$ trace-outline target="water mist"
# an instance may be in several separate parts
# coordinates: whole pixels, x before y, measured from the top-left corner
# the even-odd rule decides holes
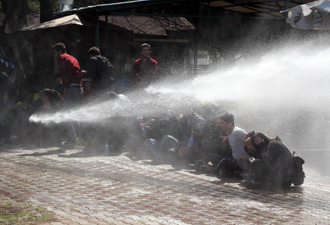
[[[330,122],[330,96],[329,92],[330,84],[329,67],[330,47],[323,45],[322,39],[295,44],[286,45],[268,52],[236,62],[236,64],[220,68],[213,72],[180,81],[177,77],[174,83],[172,78],[151,85],[143,91],[138,91],[128,94],[130,101],[112,100],[106,100],[98,102],[93,102],[78,108],[49,115],[32,115],[30,121],[46,123],[51,122],[64,122],[70,120],[85,122],[101,123],[108,118],[117,116],[128,117],[143,115],[150,116],[161,113],[166,109],[179,113],[184,107],[188,107],[196,100],[202,102],[206,101],[216,103],[235,115],[237,125],[243,128],[248,132],[252,130],[262,132],[271,137],[278,135],[289,148],[298,152],[302,149],[330,149],[329,137],[330,131],[328,127]]]

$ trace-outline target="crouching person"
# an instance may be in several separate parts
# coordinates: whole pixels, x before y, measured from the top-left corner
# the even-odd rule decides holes
[[[179,135],[179,122],[175,116],[175,115],[168,111],[162,115],[160,115],[155,118],[149,120],[146,127],[148,136],[145,140],[145,145],[148,150],[152,153],[153,157],[158,158],[171,158],[173,153],[170,151],[177,151],[178,145],[179,147],[179,142],[177,138]]]
[[[232,157],[226,157],[221,160],[217,166],[217,170],[214,172],[218,173],[221,178],[234,177],[240,178],[244,178],[244,176],[250,172],[251,163],[251,158],[249,154],[245,151],[243,142],[244,138],[247,134],[245,130],[235,125],[234,118],[233,114],[229,113],[226,113],[216,118],[216,121],[221,130],[227,134],[228,136],[221,137],[224,143],[227,139],[232,150]]]
[[[289,150],[281,141],[278,137],[272,139],[261,133],[256,133],[253,131],[246,135],[244,142],[245,149],[249,155],[254,157],[256,159],[252,162],[251,171],[252,177],[253,177],[251,181],[258,184],[263,185],[271,186],[277,188],[289,188],[293,182],[294,185],[299,185],[303,184],[305,175],[303,171],[302,166],[304,164],[304,160],[299,157],[295,157]]]

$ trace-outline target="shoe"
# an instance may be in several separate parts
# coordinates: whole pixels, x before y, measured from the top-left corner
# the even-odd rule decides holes
[[[195,170],[199,170],[202,165],[206,165],[205,161],[203,160],[196,160],[194,164],[193,163],[193,168],[194,166]]]
[[[207,165],[201,165],[200,168],[201,171],[209,173],[213,173],[213,168],[211,166]]]
[[[61,146],[64,147],[74,147],[75,146],[77,141],[75,140],[68,139],[67,141],[61,143]]]
[[[219,176],[222,178],[228,178],[229,176],[227,172],[223,170],[220,170],[219,172]]]

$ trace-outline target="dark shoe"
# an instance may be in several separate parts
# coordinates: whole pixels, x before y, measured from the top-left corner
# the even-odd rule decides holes
[[[224,170],[220,170],[219,173],[220,178],[228,178],[229,176],[229,174]]]
[[[209,173],[213,173],[213,168],[211,166],[207,165],[201,165],[200,168],[201,171]]]
[[[74,147],[75,146],[77,141],[76,140],[72,140],[68,139],[67,141],[61,143],[61,146],[64,147]]]
[[[193,163],[193,168],[194,166],[195,170],[199,170],[202,165],[206,165],[205,161],[203,160],[196,160],[194,164]]]

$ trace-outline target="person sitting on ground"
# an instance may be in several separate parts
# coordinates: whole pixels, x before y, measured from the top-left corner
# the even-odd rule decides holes
[[[88,148],[91,147],[96,154],[103,154],[104,152],[105,143],[108,142],[109,146],[110,153],[118,153],[122,149],[126,142],[128,138],[128,134],[131,124],[131,122],[129,118],[123,116],[122,112],[115,110],[119,108],[125,110],[126,110],[126,104],[130,104],[130,99],[126,95],[117,93],[113,91],[108,91],[106,92],[100,93],[99,100],[103,100],[98,104],[102,104],[104,108],[111,107],[112,111],[108,114],[108,117],[104,118],[101,123],[87,122],[83,124],[83,131],[81,135],[88,143]],[[93,152],[89,152],[89,154]]]
[[[205,124],[205,120],[192,109],[188,109],[182,113],[179,124],[180,126],[180,148],[178,152],[180,158],[186,161],[190,164],[194,164],[195,163],[202,158],[201,150],[201,143],[202,137],[201,132],[203,129]]]
[[[227,140],[223,142],[223,140],[219,137],[226,135],[218,126],[215,122],[215,118],[217,113],[222,110],[218,106],[213,103],[208,102],[204,102],[200,108],[201,110],[200,112],[205,121],[202,132],[194,133],[194,135],[201,137],[201,149],[199,150],[201,159],[197,161],[194,165],[196,170],[201,170],[206,172],[210,172],[224,157],[231,157],[232,153],[230,146]]]
[[[37,143],[43,146],[47,145],[48,146],[55,146],[59,145],[58,140],[61,139],[63,134],[65,135],[65,128],[58,124],[52,123],[47,125],[41,124],[34,124],[33,126],[36,131],[36,135],[35,139],[39,142]],[[39,95],[42,103],[41,107],[37,110],[37,114],[51,113],[55,113],[61,110],[63,106],[63,98],[61,94],[57,91],[53,89],[43,89]]]
[[[168,110],[164,116],[158,116],[154,118],[149,120],[148,125],[146,127],[148,136],[145,141],[145,145],[155,158],[163,157],[167,157],[170,150],[178,148],[179,126],[179,122],[177,118]]]
[[[204,154],[202,159],[198,165],[197,164],[195,168],[208,173],[215,173],[217,170],[217,166],[222,159],[227,158],[231,158],[232,160],[232,151],[230,146],[228,140],[223,140],[222,136],[226,136],[225,132],[223,131],[218,127],[214,126],[214,128],[210,123],[208,127],[210,134],[210,136],[202,139],[202,149]],[[213,124],[215,124],[214,121]]]
[[[232,151],[232,157],[227,157],[221,160],[217,166],[216,174],[217,172],[221,178],[225,178],[229,177],[233,177],[242,178],[242,175],[249,172],[251,167],[251,163],[250,162],[251,158],[245,150],[244,147],[243,141],[246,135],[247,134],[245,130],[235,125],[234,116],[233,114],[227,112],[217,117],[216,121],[222,131],[226,132],[227,136],[221,137],[224,141],[228,140]]]
[[[125,117],[119,112],[115,113],[112,113],[106,123],[108,125],[106,129],[104,134],[106,135],[104,140],[107,140],[112,146],[112,150],[117,152],[121,150],[125,144],[128,138],[128,135],[130,127],[132,123],[131,120]],[[126,95],[114,92],[115,91],[109,91],[104,95],[108,97],[107,98],[107,99],[111,104],[113,108],[121,107],[126,108],[124,107],[132,101],[126,96]]]
[[[59,92],[53,89],[45,89],[41,91],[39,95],[41,100],[43,104],[41,110],[43,112],[56,112],[62,109],[63,105],[63,98]]]
[[[37,125],[38,129],[38,135],[37,139],[39,144],[43,146],[58,146],[59,144],[58,140],[62,138],[64,138],[66,130],[63,126],[63,125],[52,123],[44,125],[39,124]],[[42,104],[40,108],[37,113],[42,113],[40,114],[49,113],[55,113],[61,110],[63,106],[63,98],[61,94],[57,91],[54,89],[47,89],[47,88],[42,90],[39,94]]]
[[[277,136],[275,139],[268,138],[265,134],[261,133],[256,133],[253,131],[248,133],[244,139],[244,143],[245,149],[249,155],[254,157],[256,159],[252,162],[251,171],[252,183],[258,183],[264,185],[270,185],[274,187],[279,187],[286,188],[290,187],[292,183],[295,185],[301,185],[304,181],[304,173],[302,167],[304,160],[299,157],[294,157],[289,150],[281,141]]]
[[[22,103],[12,106],[8,106],[1,117],[0,122],[0,128],[1,126],[0,133],[1,133],[0,137],[7,143],[13,143],[15,140],[15,143],[23,143],[28,140],[28,136],[31,132],[29,118],[31,116],[30,105],[28,100],[24,100],[20,102]]]

